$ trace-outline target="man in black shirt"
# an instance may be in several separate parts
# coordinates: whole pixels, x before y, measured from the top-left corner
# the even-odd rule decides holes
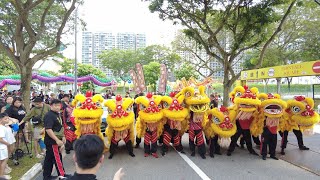
[[[61,117],[59,113],[60,111],[61,105],[61,101],[56,99],[55,99],[51,101],[51,110],[46,114],[44,118],[45,136],[44,142],[46,146],[47,149],[43,167],[43,176],[44,180],[54,179],[57,177],[51,176],[51,175],[53,164],[55,164],[59,179],[64,179],[68,176],[65,173],[62,161],[62,158],[61,151],[64,147],[65,142],[66,144],[66,140],[64,136],[63,129],[61,122]]]
[[[73,159],[75,163],[76,167],[76,171],[73,176],[72,176],[66,179],[68,180],[97,180],[96,175],[95,175],[101,166],[104,160],[104,157],[103,153],[104,149],[104,142],[96,135],[83,135],[76,141],[74,145],[75,153],[73,156]],[[121,167],[117,172],[114,177],[114,180],[121,180],[121,179],[124,174]]]

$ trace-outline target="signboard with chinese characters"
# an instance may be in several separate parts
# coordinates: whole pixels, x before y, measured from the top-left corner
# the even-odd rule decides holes
[[[278,78],[287,77],[308,76],[315,76],[320,75],[320,60],[315,61],[305,62],[302,63],[287,65],[270,67],[266,68],[250,70],[241,72],[241,80],[254,80],[259,79]]]

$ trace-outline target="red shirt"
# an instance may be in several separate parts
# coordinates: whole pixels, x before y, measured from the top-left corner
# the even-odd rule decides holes
[[[242,120],[238,120],[241,127],[241,128],[245,130],[250,129],[250,126],[253,120],[253,117],[249,118],[251,119]]]

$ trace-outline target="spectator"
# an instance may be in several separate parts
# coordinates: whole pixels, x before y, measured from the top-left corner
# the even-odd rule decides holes
[[[51,101],[51,110],[45,115],[44,120],[45,133],[45,137],[44,141],[47,149],[43,168],[43,176],[44,180],[54,179],[55,177],[51,175],[53,164],[55,164],[59,179],[64,179],[69,176],[65,173],[65,171],[63,165],[61,152],[64,148],[64,143],[65,145],[66,140],[64,136],[61,117],[60,118],[61,101],[57,99],[55,99]]]
[[[73,176],[68,178],[68,180],[96,180],[96,174],[99,169],[104,161],[104,157],[103,153],[104,149],[104,143],[98,136],[94,135],[85,135],[78,139],[75,143],[74,147],[75,151],[75,154],[73,155],[73,159],[75,163],[76,169],[76,171]],[[124,175],[121,171],[123,170],[121,169],[114,175],[114,180],[120,180],[123,175]]]
[[[43,119],[46,113],[50,111],[50,106],[44,103],[40,97],[38,97],[32,102],[34,103],[34,107],[31,110],[22,120],[19,124],[19,125],[29,121],[31,120],[31,121],[33,125],[33,132],[34,146],[34,150],[37,158],[43,158],[43,157],[45,154],[45,147],[43,147],[42,142],[42,136],[44,133],[44,126]],[[38,150],[38,146],[36,145],[39,145],[42,151],[42,153],[39,153]]]
[[[53,93],[51,93],[50,96],[49,103],[50,101],[49,105],[53,99],[56,99],[56,95]]]
[[[218,103],[216,99],[215,98],[214,94],[211,94],[210,97],[210,109],[212,109],[218,107]]]
[[[16,141],[12,130],[10,126],[13,124],[18,123],[18,120],[10,118],[9,119],[9,120],[7,124],[5,125],[6,127],[7,132],[6,133],[6,137],[7,141],[10,145],[6,148],[8,148],[8,154],[12,154],[14,152],[15,148],[15,143]],[[4,113],[6,109],[5,110],[5,105],[4,103],[0,103],[0,113]],[[7,165],[6,169],[5,170],[5,174],[6,174],[10,173],[12,169]]]
[[[75,98],[74,97],[73,94],[71,90],[69,90],[69,97],[71,101]]]
[[[6,112],[9,116],[10,117],[18,120],[19,122],[20,123],[25,116],[26,114],[26,110],[24,106],[22,104],[22,99],[19,97],[15,97],[12,102],[12,104],[6,111]],[[21,123],[19,127],[19,131],[22,131],[24,133],[26,142],[30,143],[29,138],[28,140],[27,128],[25,128],[25,123]]]
[[[10,146],[10,144],[6,138],[6,130],[7,132],[5,125],[6,124],[8,123],[8,119],[9,119],[7,114],[5,113],[1,113],[0,116],[0,177],[7,179],[11,179],[12,178],[8,175],[5,175],[5,169],[7,165],[8,157],[8,146]]]
[[[46,104],[50,104],[50,99],[49,95],[45,95],[44,98],[44,103]]]
[[[131,98],[130,93],[131,92],[126,92],[125,98],[126,97],[127,98]]]
[[[60,90],[60,92],[58,96],[58,98],[60,101],[63,97],[64,93],[64,91]]]
[[[11,106],[13,99],[11,96],[8,96],[5,101],[6,103],[6,109],[7,109]]]

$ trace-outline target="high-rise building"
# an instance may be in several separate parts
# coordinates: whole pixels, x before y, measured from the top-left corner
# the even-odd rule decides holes
[[[109,77],[113,76],[111,70],[105,69],[102,65],[101,60],[97,57],[105,50],[110,50],[114,48],[123,49],[131,49],[135,50],[146,47],[146,38],[145,34],[125,33],[117,33],[117,35],[113,35],[112,33],[108,32],[83,32],[82,37],[82,63],[91,64],[96,67],[101,69]]]
[[[145,34],[126,33],[125,33],[118,33],[117,36],[116,48],[121,49],[128,49],[137,50],[137,49],[146,47],[146,38]]]

